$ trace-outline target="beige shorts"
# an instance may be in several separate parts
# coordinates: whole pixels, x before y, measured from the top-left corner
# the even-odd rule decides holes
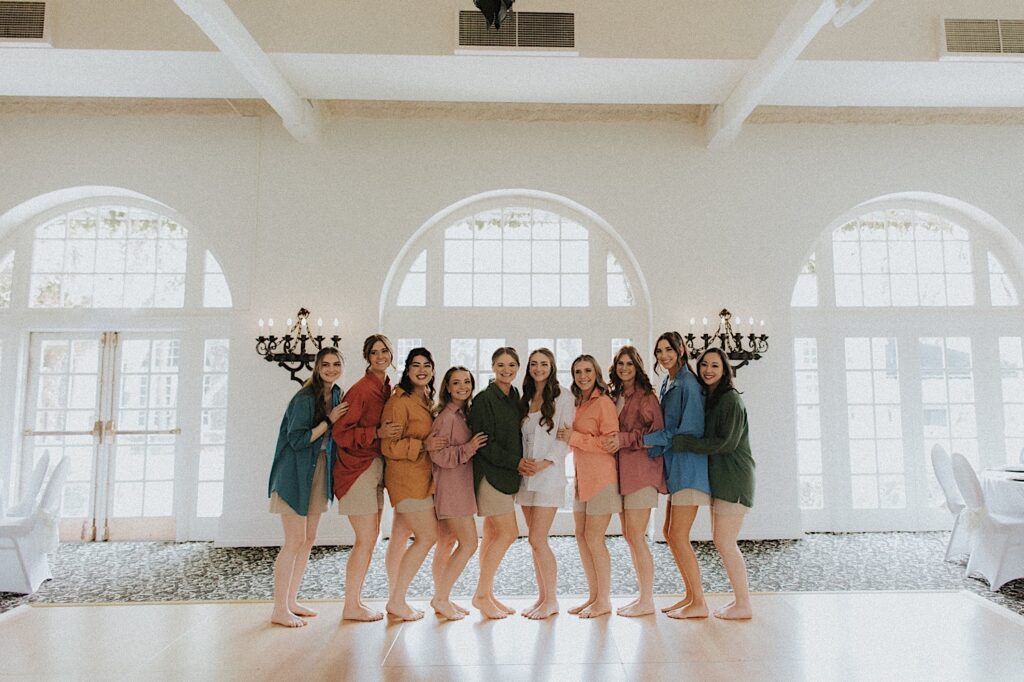
[[[516,503],[522,506],[560,508],[565,502],[565,490],[564,486],[557,489],[540,491],[520,491],[516,496]]]
[[[710,506],[712,503],[710,495],[700,490],[692,488],[685,488],[670,495],[670,506]]]
[[[658,490],[653,486],[647,486],[623,496],[623,509],[651,509],[657,507],[658,503]]]
[[[482,478],[477,490],[477,515],[483,517],[514,513],[514,506],[515,496],[510,494],[506,494],[497,490],[488,482],[486,478]]]
[[[592,498],[588,501],[575,500],[573,506],[573,511],[585,513],[587,515],[603,515],[608,514],[619,513],[623,510],[622,502],[622,498],[619,494],[618,483],[612,483],[604,487]]]
[[[347,516],[356,516],[373,514],[382,510],[384,505],[383,471],[384,466],[382,457],[375,457],[369,468],[360,475],[350,489],[338,502],[338,513]]]
[[[328,507],[326,484],[326,456],[325,451],[320,451],[314,470],[307,514],[321,514],[327,511]],[[270,497],[269,512],[285,515],[299,515],[275,490]]]
[[[713,514],[732,515],[737,515],[746,514],[751,508],[737,502],[731,502],[716,498],[713,498],[711,502],[712,510]]]
[[[430,495],[423,499],[409,498],[405,498],[394,507],[395,512],[402,513],[411,513],[434,509],[434,500],[433,495]]]

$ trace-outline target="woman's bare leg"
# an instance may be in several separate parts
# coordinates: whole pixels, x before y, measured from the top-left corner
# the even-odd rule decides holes
[[[544,619],[559,612],[559,606],[557,598],[557,562],[548,540],[550,529],[557,512],[557,507],[523,507],[525,513],[528,508],[530,512],[528,519],[529,537],[539,591],[538,603],[524,614],[529,619]]]
[[[593,604],[597,597],[596,591],[597,579],[592,557],[586,539],[586,527],[587,517],[585,513],[576,511],[574,515],[574,521],[575,537],[579,552],[582,566],[585,574],[588,586],[588,597],[586,601],[568,609],[568,613],[576,615]]]
[[[617,614],[628,617],[634,617],[648,615],[654,612],[653,588],[654,572],[653,558],[647,542],[646,531],[650,517],[651,509],[625,509],[622,514],[622,524],[625,537],[630,549],[639,587],[639,596],[634,602],[617,610]]]
[[[362,602],[361,595],[365,579],[379,534],[380,520],[380,512],[361,515],[351,515],[347,517],[355,533],[355,542],[350,552],[346,566],[345,590],[342,620],[373,621],[379,620],[384,616],[381,612],[370,609]]]
[[[675,618],[698,618],[707,617],[708,611],[703,594],[699,564],[689,538],[691,528],[700,507],[693,505],[677,505],[671,507],[672,521],[668,543],[671,548],[685,586],[687,599],[684,605],[668,612],[669,616]]]
[[[728,605],[715,611],[714,616],[723,619],[750,619],[752,615],[748,579],[745,561],[738,547],[737,540],[745,515],[741,514],[716,514],[712,512],[713,539],[721,558],[734,593],[734,601]]]
[[[437,584],[431,605],[437,613],[450,620],[456,620],[464,617],[467,611],[451,601],[450,592],[476,550],[478,544],[475,521],[472,516],[446,519],[440,522],[446,533],[458,541],[457,547],[445,563],[445,569]]]
[[[678,568],[681,562],[681,557],[669,541],[671,536],[672,516],[672,508],[671,501],[668,500],[666,508],[664,524],[663,525],[663,534]],[[691,597],[686,588],[685,579],[684,580],[684,593],[682,598],[673,604],[668,606],[662,607],[661,610],[664,614],[677,609],[689,604]]]
[[[307,622],[290,611],[288,604],[290,600],[290,587],[292,583],[296,560],[304,545],[306,517],[282,513],[281,518],[284,535],[284,540],[274,564],[274,606],[271,617],[272,623],[288,627],[303,627]]]
[[[397,582],[399,566],[403,556],[408,547],[409,541],[412,535],[412,531],[401,514],[394,512],[391,531],[385,553],[385,568],[388,580],[389,592],[389,598],[391,593],[391,587]]]
[[[289,610],[294,614],[301,617],[313,617],[317,615],[316,611],[298,603],[297,596],[308,562],[311,551],[316,539],[317,528],[321,518],[321,513],[309,513],[306,517],[304,540],[296,557],[293,568],[291,581],[289,587]]]
[[[540,568],[537,561],[536,553],[532,551],[531,545],[531,560],[533,564],[538,588],[538,596],[534,603],[521,612],[523,616],[527,616],[542,602],[542,586],[540,582]],[[520,507],[528,530],[528,537],[532,526],[532,514],[534,507],[530,505],[524,505]]]
[[[389,597],[386,607],[388,613],[402,620],[416,620],[423,617],[423,612],[410,606],[407,602],[407,590],[437,538],[437,524],[434,508],[420,511],[396,513],[396,518],[403,518],[403,526],[412,530],[413,540],[402,556],[393,588],[389,589]]]
[[[612,607],[610,599],[610,557],[606,544],[606,538],[605,534],[611,519],[611,514],[586,515],[585,540],[591,556],[596,584],[590,591],[596,596],[592,603],[578,614],[582,618],[594,618],[611,613]]]
[[[518,536],[518,527],[514,512],[484,518],[484,538],[481,544],[479,581],[472,602],[473,606],[480,610],[487,618],[498,619],[515,612],[497,601],[493,593],[494,579],[501,562],[508,549]]]

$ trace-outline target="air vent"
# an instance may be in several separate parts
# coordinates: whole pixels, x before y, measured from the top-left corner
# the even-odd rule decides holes
[[[45,2],[30,1],[0,0],[0,45],[9,46],[15,45],[38,46],[50,46],[50,38],[47,23],[47,10]]]
[[[946,59],[1008,59],[1016,61],[1024,58],[1024,20],[988,19],[961,19],[945,18],[942,23],[944,40],[941,58]]]
[[[575,49],[574,14],[561,12],[509,12],[498,31],[488,29],[482,13],[477,11],[459,11],[458,16],[458,48],[478,48],[534,52],[540,50],[561,52]]]

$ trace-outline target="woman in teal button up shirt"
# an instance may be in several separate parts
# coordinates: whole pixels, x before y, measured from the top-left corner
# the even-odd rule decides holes
[[[341,388],[335,384],[342,376],[343,362],[337,348],[325,348],[316,355],[312,376],[290,401],[280,427],[268,488],[272,512],[280,514],[284,533],[284,541],[274,565],[274,608],[271,618],[273,623],[289,627],[301,627],[307,623],[302,617],[316,616],[316,612],[297,603],[297,594],[316,535],[321,513],[325,511],[331,495],[331,462],[333,458],[334,442],[330,437],[331,425],[347,411],[347,404],[341,402]]]

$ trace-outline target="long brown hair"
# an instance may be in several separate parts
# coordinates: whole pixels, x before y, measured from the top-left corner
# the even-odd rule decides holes
[[[541,354],[549,360],[551,370],[542,390],[541,395],[542,400],[540,409],[541,417],[540,422],[541,426],[547,426],[548,434],[552,431],[554,424],[555,401],[562,392],[557,377],[557,368],[554,354],[548,348],[540,348],[531,352],[528,357],[527,370],[523,382],[522,396],[520,402],[520,410],[523,421],[529,413],[530,404],[537,391],[536,383],[529,371],[529,363],[534,355]]]
[[[370,370],[370,354],[374,345],[379,341],[383,343],[393,358],[391,365],[394,366],[394,348],[389,338],[382,334],[373,334],[365,338],[362,349],[362,355],[367,364],[367,370]]]
[[[329,355],[334,355],[341,361],[344,369],[344,359],[340,351],[334,347],[321,348],[315,357],[312,376],[304,382],[302,390],[309,390],[314,399],[313,425],[316,425],[327,419],[328,412],[324,400],[325,384],[320,375],[320,370],[324,362],[324,358]]]
[[[449,380],[454,373],[458,371],[464,371],[470,376],[471,391],[470,398],[467,399],[463,410],[468,413],[471,404],[473,393],[475,390],[475,378],[471,371],[465,367],[461,366],[453,366],[447,370],[443,377],[442,383],[439,392],[439,398],[438,403],[434,410],[435,417],[442,412],[448,404],[452,401],[452,397],[448,387]]]
[[[655,351],[654,356],[655,362],[654,371],[660,375],[660,364],[657,360],[656,350],[659,343],[663,340],[667,341],[672,350],[677,353],[679,366],[694,373],[689,364],[689,354],[685,343],[680,333],[676,331],[668,331],[661,334],[655,343],[654,347]]]
[[[491,360],[493,365],[500,356],[506,354],[510,355],[515,361],[517,365],[521,365],[519,356],[516,350],[510,346],[504,346],[496,349],[492,354]]]
[[[579,405],[582,397],[582,393],[575,381],[574,374],[574,369],[577,364],[584,361],[589,362],[593,366],[595,373],[595,390],[599,389],[603,393],[607,393],[608,388],[603,378],[600,366],[592,355],[586,354],[582,354],[573,361],[570,371],[573,377],[573,381],[571,390],[576,399],[576,404]]]
[[[633,363],[636,371],[635,384],[644,394],[653,394],[654,390],[649,377],[646,372],[642,359],[638,350],[632,344],[621,347],[615,354],[609,369],[609,384],[610,390],[609,394],[612,399],[616,399],[621,395],[624,388],[616,370],[617,364],[621,356],[626,355]]]
[[[722,377],[713,391],[709,391],[699,371],[697,373],[697,378],[704,387],[706,395],[705,411],[710,412],[725,393],[731,390],[736,390],[734,386],[734,373],[731,365],[724,351],[720,348],[716,347],[712,347],[703,352],[698,359],[698,371],[701,360],[709,354],[714,354],[718,355],[723,367],[723,373]]]

